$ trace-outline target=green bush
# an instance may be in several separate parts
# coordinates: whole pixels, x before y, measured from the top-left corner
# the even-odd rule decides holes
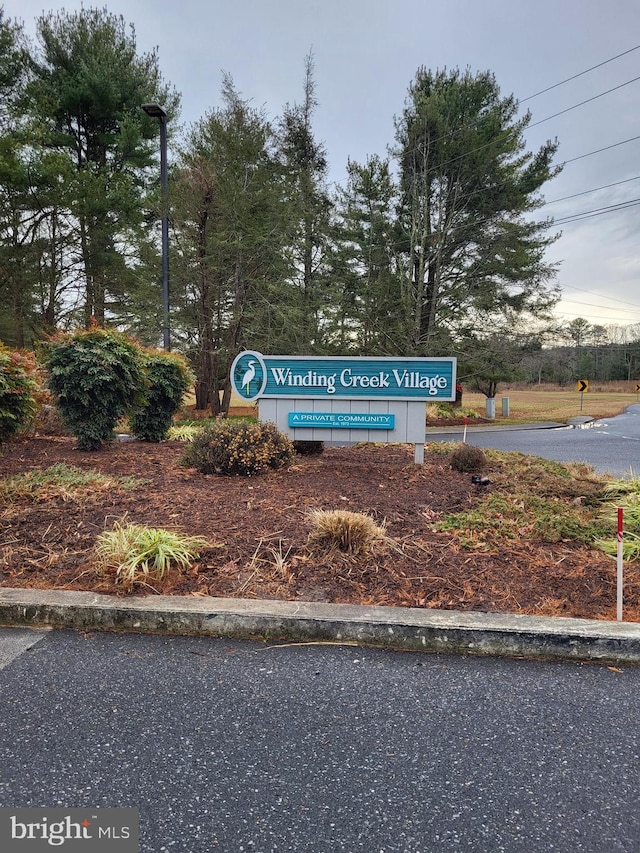
[[[37,390],[37,384],[34,378],[36,367],[33,357],[28,354],[11,350],[0,342],[0,445],[28,426],[36,412],[37,406],[36,394]]]
[[[83,450],[98,450],[103,443],[114,439],[114,426],[140,398],[145,385],[145,378],[142,351],[135,341],[120,333],[99,328],[93,328],[54,339],[43,347],[44,360],[49,373],[49,386],[56,396],[56,404],[65,423],[77,439],[79,448]]]
[[[145,355],[144,361],[148,384],[145,390],[143,402],[130,417],[130,426],[136,437],[145,441],[158,442],[166,438],[174,416],[181,408],[185,394],[194,381],[192,374],[184,358],[172,353],[157,351],[148,351]]]
[[[478,447],[462,443],[451,455],[450,460],[450,464],[453,469],[460,472],[474,472],[482,470],[487,465],[487,460],[483,451]]]
[[[277,469],[289,464],[294,456],[293,443],[271,423],[251,423],[239,421],[220,420],[205,428],[188,446],[183,459],[184,464],[206,474],[238,474],[245,475],[258,474],[270,469]]]

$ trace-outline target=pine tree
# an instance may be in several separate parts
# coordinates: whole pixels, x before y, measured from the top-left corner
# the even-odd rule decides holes
[[[143,238],[146,226],[143,198],[144,170],[152,164],[157,154],[157,122],[141,113],[141,103],[156,101],[163,103],[171,116],[177,109],[177,96],[162,83],[156,53],[138,55],[134,27],[127,27],[122,17],[98,9],[84,9],[75,13],[48,13],[37,20],[40,50],[34,55],[24,108],[30,118],[32,135],[44,150],[58,153],[59,178],[65,189],[57,201],[64,203],[64,213],[73,225],[75,248],[79,254],[84,285],[82,312],[87,326],[93,316],[101,324],[115,311],[134,282],[129,248]]]
[[[211,407],[214,414],[228,410],[230,395],[229,370],[234,357],[244,346],[274,352],[296,325],[291,313],[287,263],[284,251],[287,225],[283,179],[276,157],[273,133],[263,114],[241,98],[227,75],[222,92],[223,107],[214,110],[193,128],[175,177],[173,216],[178,250],[173,281],[181,291],[182,311],[178,321],[185,330],[197,378],[197,408]]]
[[[282,118],[280,132],[280,149],[289,191],[288,207],[292,230],[290,250],[295,266],[294,281],[297,287],[296,305],[300,318],[295,347],[291,352],[305,354],[323,351],[326,344],[323,326],[324,309],[329,300],[326,257],[330,231],[331,201],[326,187],[327,159],[324,146],[314,138],[312,122],[316,105],[313,56],[309,54],[305,62],[304,98],[301,104],[286,107]]]
[[[330,266],[335,296],[331,311],[331,330],[334,346],[342,352],[351,350],[365,355],[395,353],[401,344],[401,314],[397,296],[399,288],[398,261],[395,251],[395,207],[397,199],[397,188],[390,172],[389,162],[373,155],[362,165],[349,160],[347,186],[338,190]]]
[[[518,104],[512,97],[502,98],[492,73],[432,72],[421,68],[410,88],[405,110],[396,123],[396,153],[400,172],[399,247],[405,262],[400,298],[405,314],[404,353],[429,355],[450,346],[452,340],[476,330],[492,318],[512,311],[537,315],[549,310],[558,297],[549,285],[555,270],[544,261],[544,251],[555,238],[549,234],[547,221],[537,221],[527,216],[541,204],[540,188],[560,170],[551,165],[558,143],[549,141],[535,153],[525,152],[523,133],[531,118],[528,113],[517,119]]]

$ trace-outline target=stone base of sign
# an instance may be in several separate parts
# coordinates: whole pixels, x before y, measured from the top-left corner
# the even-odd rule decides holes
[[[295,441],[333,441],[347,444],[362,442],[391,443],[409,443],[415,446],[414,457],[416,464],[424,464],[426,405],[424,401],[367,400],[363,399],[317,399],[284,397],[280,398],[261,398],[258,402],[258,416],[260,421],[275,423],[279,430]],[[290,413],[309,412],[361,415],[393,415],[394,428],[389,430],[360,428],[350,429],[314,426],[310,427],[289,427]]]

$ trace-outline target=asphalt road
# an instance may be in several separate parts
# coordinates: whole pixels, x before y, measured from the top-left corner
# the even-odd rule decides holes
[[[637,711],[640,669],[404,653],[332,645],[276,646],[218,639],[44,632],[33,645],[23,631],[18,643],[7,628],[0,633],[5,665],[0,672],[0,806],[140,807],[142,853],[225,851],[316,853],[429,853],[440,850],[596,853],[640,850],[640,720]]]
[[[603,473],[609,472],[617,476],[628,476],[631,472],[640,476],[640,405],[632,405],[625,413],[612,418],[595,421],[583,428],[489,431],[484,431],[480,428],[468,431],[467,440],[469,444],[506,451],[517,451],[563,462],[587,462]],[[427,440],[451,440],[451,436],[441,435],[436,439],[429,435]]]

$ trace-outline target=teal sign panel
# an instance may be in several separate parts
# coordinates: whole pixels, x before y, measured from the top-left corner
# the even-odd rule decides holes
[[[269,356],[253,351],[246,351],[239,354],[234,361],[231,370],[232,386],[237,395],[249,402],[262,398],[279,398],[288,397],[323,399],[432,400],[455,401],[456,358],[375,358]]]
[[[393,430],[395,425],[395,415],[391,414],[347,413],[330,412],[326,413],[289,412],[288,417],[288,426],[294,428],[370,429]]]

